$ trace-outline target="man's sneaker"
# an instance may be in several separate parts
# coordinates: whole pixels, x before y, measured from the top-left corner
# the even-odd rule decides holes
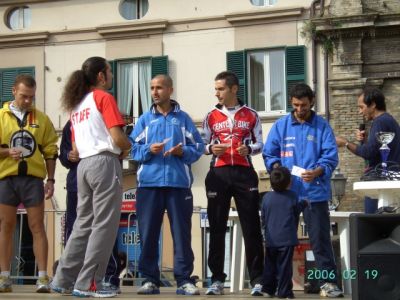
[[[262,296],[265,294],[262,291],[262,285],[260,284],[255,284],[255,285],[252,289],[250,294],[253,296]]]
[[[12,292],[12,282],[10,278],[5,276],[0,276],[0,293]]]
[[[121,290],[120,287],[113,284],[109,282],[104,282],[102,283],[103,289],[103,290],[116,292],[117,294],[121,294]]]
[[[73,287],[68,288],[64,288],[56,286],[55,285],[53,280],[49,285],[50,288],[52,292],[58,293],[64,295],[71,295],[73,290]]]
[[[176,294],[181,295],[200,295],[200,291],[199,290],[193,283],[188,282],[184,284],[177,288],[176,293]]]
[[[151,282],[146,282],[138,289],[137,294],[143,295],[160,294],[160,290],[158,286]]]
[[[325,284],[321,286],[320,296],[322,297],[335,298],[343,297],[343,292],[339,289],[337,285],[333,283],[325,283]]]
[[[72,293],[72,296],[83,298],[93,297],[94,298],[109,298],[117,296],[117,293],[115,292],[103,290],[94,291],[88,290],[88,291],[76,289],[74,289]]]
[[[50,280],[48,276],[46,275],[47,276],[40,277],[37,279],[36,284],[36,292],[39,293],[50,293],[50,285],[49,287]]]
[[[211,284],[211,285],[207,290],[205,294],[208,295],[223,295],[224,293],[224,283],[219,281],[216,281]]]

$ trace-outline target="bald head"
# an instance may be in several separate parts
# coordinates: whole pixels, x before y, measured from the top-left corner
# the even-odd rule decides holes
[[[173,83],[172,78],[168,75],[164,74],[160,74],[153,77],[153,80],[156,79],[161,81],[163,85],[169,88],[171,88],[173,87]]]

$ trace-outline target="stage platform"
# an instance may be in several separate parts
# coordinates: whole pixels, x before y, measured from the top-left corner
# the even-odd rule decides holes
[[[207,296],[204,294],[206,290],[201,288],[201,296],[180,296],[175,294],[175,288],[169,287],[161,288],[161,294],[159,295],[146,296],[136,295],[137,287],[122,286],[122,294],[118,295],[115,299],[144,299],[148,300],[157,299],[194,299],[192,298],[199,299],[263,299],[266,297],[251,297],[248,290],[244,290],[242,293],[230,294],[228,289],[225,290],[226,294],[222,296]],[[39,294],[34,292],[35,286],[29,285],[13,285],[13,293],[0,293],[0,300],[23,300],[46,299],[58,299],[60,300],[73,299],[76,297],[68,297],[53,293],[47,294]],[[297,299],[309,300],[316,299],[322,299],[316,294],[305,294],[301,292],[294,292]],[[350,299],[352,298],[348,296],[340,299]]]

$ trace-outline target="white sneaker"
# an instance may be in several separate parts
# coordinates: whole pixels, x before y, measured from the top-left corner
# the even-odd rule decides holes
[[[262,291],[262,285],[260,284],[255,284],[255,285],[252,289],[250,294],[253,296],[262,296],[265,294]]]
[[[224,283],[219,281],[216,281],[212,283],[212,284],[207,290],[205,294],[208,295],[223,295],[224,293]]]
[[[343,293],[336,284],[332,283],[326,283],[320,287],[320,296],[323,297],[334,298],[338,298],[343,297]]]
[[[200,292],[198,288],[192,283],[189,282],[182,285],[176,290],[176,294],[181,295],[200,295]]]
[[[154,283],[147,281],[149,282],[146,282],[138,289],[137,294],[143,295],[160,294],[160,290],[158,286],[157,287]]]

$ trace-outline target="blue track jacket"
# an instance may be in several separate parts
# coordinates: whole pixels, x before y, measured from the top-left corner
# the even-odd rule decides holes
[[[299,123],[292,113],[285,116],[276,121],[270,131],[263,149],[263,156],[266,167],[269,172],[272,170],[272,166],[277,162],[291,170],[294,165],[308,170],[314,169],[320,166],[324,169],[324,173],[320,176],[310,183],[304,182],[300,177],[292,175],[292,184],[291,189],[297,193],[300,200],[306,199],[312,202],[319,202],[331,200],[331,192],[330,179],[332,174],[338,163],[338,155],[336,142],[332,129],[325,119],[317,115],[312,111],[310,119],[303,123]]]
[[[204,144],[198,131],[188,114],[180,110],[179,104],[175,101],[171,99],[172,109],[165,117],[158,112],[153,104],[149,111],[145,113],[140,117],[129,138],[132,145],[132,159],[138,161],[140,165],[137,174],[138,187],[163,187],[190,188],[192,184],[193,180],[191,169],[191,164],[195,162],[200,158],[204,151]],[[171,155],[164,157],[162,153],[155,155],[150,152],[150,146],[155,143],[160,143],[165,141],[164,151],[168,151],[172,147],[182,143],[183,147],[183,156],[179,157]]]

